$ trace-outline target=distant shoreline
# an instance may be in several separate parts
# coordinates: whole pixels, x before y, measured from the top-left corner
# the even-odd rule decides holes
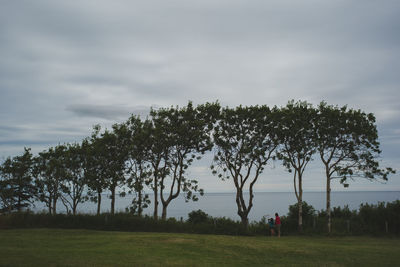
[[[336,191],[332,190],[331,193],[351,193],[364,192],[362,193],[369,192],[380,192],[378,193],[385,192],[389,192],[393,193],[394,192],[399,192],[400,194],[400,189],[398,190],[367,190],[361,191],[363,190],[345,191]],[[254,194],[262,193],[294,193],[294,191],[256,191],[252,193],[256,193]],[[232,191],[228,191],[230,192],[204,192],[204,194],[234,194],[237,192]],[[324,193],[327,191],[303,191],[303,193]],[[154,195],[154,193],[152,192],[145,192],[147,193],[145,194]],[[102,193],[102,195],[107,195],[110,193]],[[128,193],[125,195],[133,195],[133,193],[130,194]],[[244,193],[249,193],[248,191],[244,191]]]

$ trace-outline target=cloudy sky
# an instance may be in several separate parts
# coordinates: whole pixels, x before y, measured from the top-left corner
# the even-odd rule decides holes
[[[21,153],[24,146],[32,148],[35,153],[59,143],[78,141],[90,134],[93,125],[99,123],[106,127],[127,119],[130,113],[145,115],[151,106],[185,105],[189,99],[197,104],[217,100],[228,106],[257,104],[284,105],[289,99],[304,100],[317,104],[323,100],[335,105],[347,105],[376,115],[382,150],[382,164],[400,170],[400,33],[400,1],[353,1],[349,0],[323,1],[269,1],[265,0],[139,1],[64,1],[44,0],[26,1],[2,0],[0,4],[0,160]],[[257,186],[258,191],[293,191],[291,176],[276,163],[261,178]],[[191,175],[198,177],[205,191],[233,191],[232,181],[222,182],[212,176],[208,168],[212,156],[208,156],[191,169]],[[360,180],[353,182],[348,190],[400,190],[400,174],[396,174],[385,184]],[[306,173],[304,189],[310,191],[324,191],[324,181],[319,161],[315,160]],[[344,190],[337,182],[333,190]]]

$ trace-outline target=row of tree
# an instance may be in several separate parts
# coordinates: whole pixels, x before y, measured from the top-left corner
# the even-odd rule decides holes
[[[134,193],[130,212],[140,215],[151,202],[147,190],[153,191],[154,218],[158,219],[158,204],[162,204],[162,218],[166,219],[168,205],[182,193],[187,201],[197,201],[197,194],[204,194],[197,180],[188,176],[187,170],[194,161],[200,159],[208,151],[214,150],[214,159],[211,167],[212,173],[223,179],[232,179],[236,190],[236,202],[239,215],[243,224],[248,226],[248,215],[252,208],[254,196],[253,187],[269,161],[280,160],[288,171],[293,174],[293,182],[298,204],[298,229],[302,231],[303,175],[307,165],[315,156],[320,157],[324,167],[326,180],[328,232],[331,224],[330,207],[330,184],[333,179],[339,178],[346,187],[350,178],[360,177],[387,180],[389,174],[394,172],[392,168],[380,169],[378,159],[380,152],[377,131],[373,114],[367,114],[363,111],[328,105],[323,102],[317,108],[306,102],[290,101],[285,107],[251,106],[241,106],[234,108],[221,108],[218,102],[195,106],[190,102],[184,108],[174,107],[151,110],[149,117],[143,120],[133,114],[126,122],[113,125],[112,130],[102,130],[99,126],[95,126],[91,135],[80,143],[59,145],[33,156],[28,148],[23,155],[5,159],[0,168],[0,202],[3,211],[20,210],[29,206],[36,200],[46,203],[49,213],[56,214],[57,201],[61,200],[67,210],[75,214],[79,203],[89,200],[97,202],[97,213],[100,213],[102,192],[111,192],[111,213],[114,214],[115,200],[118,188],[121,194]],[[249,192],[249,199],[244,198],[244,191]]]

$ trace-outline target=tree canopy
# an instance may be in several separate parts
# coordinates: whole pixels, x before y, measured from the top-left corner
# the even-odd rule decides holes
[[[303,181],[306,168],[317,154],[323,163],[327,186],[328,231],[330,227],[330,188],[332,179],[338,179],[346,187],[354,179],[362,177],[367,179],[386,181],[389,175],[395,172],[392,168],[383,169],[380,165],[379,158],[381,152],[374,115],[344,107],[331,106],[323,102],[316,108],[309,103],[289,101],[287,105],[282,107],[255,106],[221,107],[218,102],[195,105],[190,101],[186,106],[152,109],[148,117],[144,119],[133,115],[124,122],[114,124],[111,129],[103,129],[98,125],[94,126],[92,134],[79,143],[59,144],[33,156],[29,148],[25,148],[22,155],[8,158],[0,164],[0,212],[20,211],[30,207],[35,200],[43,202],[51,214],[56,214],[58,200],[62,202],[67,210],[75,214],[79,204],[89,200],[97,202],[97,214],[101,213],[102,193],[111,193],[111,214],[115,212],[116,195],[119,191],[122,196],[132,192],[132,201],[128,211],[140,215],[153,202],[153,217],[158,219],[158,205],[161,200],[163,220],[167,218],[167,208],[174,199],[183,194],[186,201],[196,201],[204,191],[198,178],[190,175],[189,169],[196,160],[200,160],[206,152],[214,150],[214,159],[211,168],[213,173],[221,179],[232,179],[236,194],[237,212],[244,225],[248,225],[248,215],[253,206],[254,187],[268,163],[277,158],[293,176],[293,184],[297,200],[299,231],[302,225]],[[149,198],[148,191],[153,191],[154,199]],[[244,194],[248,192],[250,197],[246,200]]]

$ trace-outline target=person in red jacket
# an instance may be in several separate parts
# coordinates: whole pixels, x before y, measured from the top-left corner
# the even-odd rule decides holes
[[[278,213],[275,213],[275,228],[277,232],[278,237],[280,237],[280,231],[281,225],[281,221],[279,216]]]

